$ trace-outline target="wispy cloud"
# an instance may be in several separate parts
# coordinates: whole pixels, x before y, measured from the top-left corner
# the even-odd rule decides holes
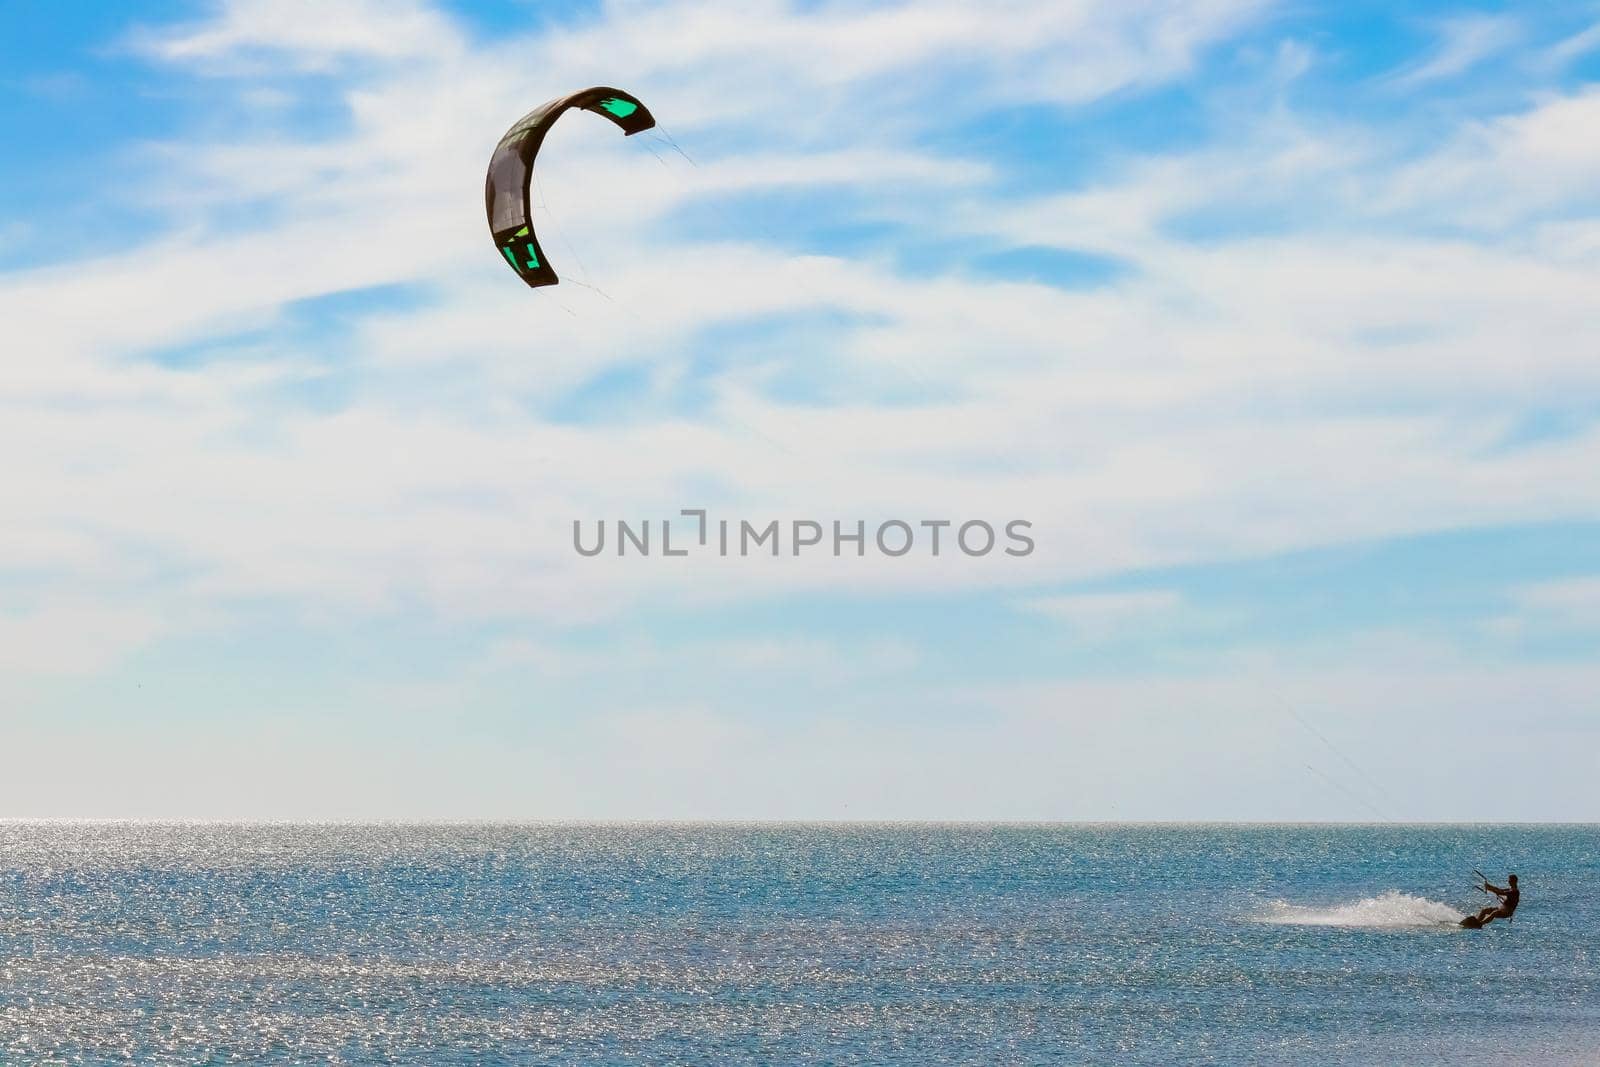
[[[192,24],[136,32],[129,43],[138,49],[167,62],[203,65],[227,62],[227,66],[207,67],[213,73],[257,75],[286,63],[296,70],[323,70],[350,59],[375,59],[389,62],[422,58],[434,61],[459,49],[464,42],[454,22],[437,10],[417,0],[333,0],[327,4],[303,0],[230,0],[216,6],[209,16]],[[252,57],[259,62],[241,70],[236,61]]]
[[[1558,66],[1573,62],[1600,49],[1600,21],[1578,32],[1566,37],[1546,51],[1545,57],[1549,62]]]
[[[1600,577],[1586,577],[1528,584],[1513,590],[1513,598],[1517,612],[1513,618],[1520,631],[1532,626],[1556,627],[1566,632],[1600,632]]]
[[[1182,596],[1170,589],[1120,593],[1087,593],[1038,598],[1021,602],[1022,609],[1063,622],[1075,632],[1091,638],[1126,635],[1132,631],[1169,624],[1172,617],[1183,608]]]
[[[1429,83],[1456,77],[1467,72],[1489,57],[1507,51],[1523,39],[1522,25],[1513,18],[1496,16],[1472,15],[1446,20],[1438,28],[1439,44],[1433,55],[1395,76],[1393,80],[1394,87],[1410,90]]]

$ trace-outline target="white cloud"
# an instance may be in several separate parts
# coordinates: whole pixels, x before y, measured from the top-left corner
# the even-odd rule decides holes
[[[242,72],[231,61],[254,56],[259,62],[248,71],[268,70],[268,63],[290,61],[298,69],[325,69],[340,59],[365,58],[393,61],[423,57],[433,58],[461,47],[461,38],[451,21],[416,0],[228,0],[217,5],[213,16],[194,24],[163,31],[148,30],[135,36],[133,43],[140,50],[171,63],[231,64],[212,68],[230,73]]]
[[[1525,111],[1467,125],[1447,148],[1401,171],[1378,202],[1393,211],[1416,213],[1430,221],[1453,219],[1457,225],[1498,229],[1513,227],[1533,217],[1555,215],[1577,221],[1592,220],[1596,212],[1595,189],[1600,177],[1600,143],[1594,133],[1600,126],[1600,88],[1588,87],[1569,94],[1547,96]]]
[[[1519,632],[1533,626],[1571,631],[1600,631],[1600,577],[1567,579],[1527,584],[1513,590],[1512,597],[1516,610],[1515,614],[1500,621],[1502,625],[1509,626]]]
[[[622,668],[640,674],[663,677],[715,663],[721,676],[758,677],[765,682],[826,679],[830,684],[854,684],[867,679],[901,675],[918,667],[921,657],[915,645],[901,639],[874,639],[855,644],[810,637],[752,635],[744,639],[648,641],[634,640],[584,648],[524,638],[503,639],[493,643],[476,666],[476,672],[489,678],[503,671],[533,669],[541,679],[573,680],[597,677]]]
[[[1087,593],[1035,598],[1020,602],[1021,608],[1067,624],[1074,631],[1093,638],[1116,636],[1151,628],[1161,629],[1169,626],[1173,618],[1184,607],[1181,595],[1171,589],[1115,593]]]
[[[1591,53],[1600,48],[1600,22],[1567,37],[1546,51],[1544,57],[1547,62],[1559,66],[1563,66]]]
[[[149,610],[133,605],[116,605],[77,593],[46,598],[43,602],[26,606],[8,605],[0,609],[0,671],[14,677],[36,675],[86,675],[105,668],[148,641],[167,632],[170,625]]]
[[[1522,36],[1522,27],[1516,20],[1505,17],[1475,15],[1445,20],[1439,27],[1440,45],[1432,57],[1394,77],[1393,83],[1397,88],[1413,89],[1421,85],[1458,76],[1468,71],[1490,56],[1506,51],[1518,43]]]

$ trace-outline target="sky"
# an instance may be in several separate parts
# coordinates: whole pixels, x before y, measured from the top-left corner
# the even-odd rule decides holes
[[[615,2],[356,0],[108,3],[0,9],[0,817],[233,818],[1600,820],[1600,44],[1600,4],[1059,0],[1049,3]],[[806,554],[580,555],[572,526],[672,521],[677,545],[695,507],[733,523],[1029,522],[1031,553]],[[539,158],[535,220],[563,284],[535,291],[520,284],[488,240],[479,190],[493,144],[520,115],[549,98],[595,83],[628,88],[661,123],[633,139],[581,112],[558,123]]]

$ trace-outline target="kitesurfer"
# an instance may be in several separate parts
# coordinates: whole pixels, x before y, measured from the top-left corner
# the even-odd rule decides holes
[[[1507,879],[1508,885],[1502,888],[1484,880],[1481,887],[1483,891],[1493,894],[1499,898],[1499,902],[1483,907],[1473,918],[1478,926],[1485,925],[1497,918],[1511,919],[1520,901],[1520,893],[1517,876],[1512,872]]]

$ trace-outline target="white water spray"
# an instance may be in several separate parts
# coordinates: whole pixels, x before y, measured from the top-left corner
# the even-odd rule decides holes
[[[1447,904],[1389,889],[1380,895],[1345,904],[1319,908],[1294,905],[1284,901],[1273,901],[1259,921],[1270,924],[1364,928],[1395,928],[1458,925],[1464,914]]]

